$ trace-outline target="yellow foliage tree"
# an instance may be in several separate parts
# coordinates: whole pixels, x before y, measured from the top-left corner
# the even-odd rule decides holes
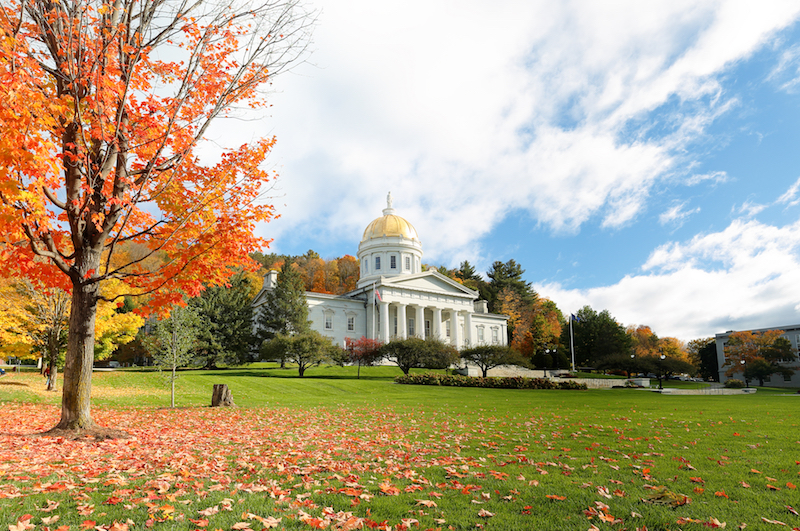
[[[26,280],[4,281],[0,287],[0,314],[2,318],[2,345],[12,345],[14,355],[25,358],[43,357],[50,372],[47,390],[55,390],[59,361],[67,348],[67,334],[71,295],[63,289],[44,286],[41,282]],[[98,305],[98,315],[95,325],[95,359],[100,360],[109,357],[116,347],[132,341],[144,323],[143,318],[131,312],[122,314],[117,311],[120,304],[102,301]],[[112,298],[125,289],[121,282],[108,281],[101,287],[101,294]]]

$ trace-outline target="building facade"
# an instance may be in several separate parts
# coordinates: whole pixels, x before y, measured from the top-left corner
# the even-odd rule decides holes
[[[725,352],[725,347],[730,337],[735,331],[731,330],[724,333],[716,334],[715,338],[716,342],[717,356],[719,375],[719,381],[723,383],[730,379],[737,379],[745,381],[741,372],[736,373],[732,376],[726,376],[726,372],[730,367],[730,365],[726,365],[727,359]],[[783,331],[782,337],[790,341],[794,353],[797,354],[800,350],[800,324],[796,325],[749,330],[750,332],[757,333],[773,330],[779,330]],[[799,368],[791,378],[786,378],[780,374],[774,374],[764,380],[765,386],[774,387],[800,387],[800,368]],[[797,361],[785,364],[788,367],[800,367],[800,363]]]
[[[405,339],[410,337],[437,338],[450,343],[460,349],[481,344],[507,345],[507,316],[488,313],[487,301],[479,300],[478,293],[440,273],[434,267],[422,272],[422,246],[416,231],[410,223],[395,212],[390,194],[387,198],[387,208],[366,227],[360,243],[357,256],[360,262],[360,279],[355,290],[342,295],[333,295],[311,292],[306,292],[312,329],[332,338],[336,344],[343,345],[346,339],[372,338],[386,342],[395,338]],[[275,287],[277,280],[277,271],[269,271],[265,276],[263,289],[253,302],[256,312],[264,304],[266,293]]]

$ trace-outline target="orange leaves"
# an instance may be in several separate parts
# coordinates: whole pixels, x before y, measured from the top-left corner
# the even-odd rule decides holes
[[[545,496],[547,498],[556,501],[562,501],[566,500],[566,496],[556,495],[551,495],[549,494]]]
[[[27,514],[17,520],[16,524],[9,524],[9,531],[25,531],[30,530],[35,528],[35,525],[31,524],[30,521],[33,515]]]
[[[614,516],[610,512],[610,507],[602,502],[596,501],[595,503],[595,507],[590,507],[583,512],[589,520],[596,518],[601,521],[613,525],[615,525],[623,522],[623,520]]]
[[[429,508],[433,508],[437,507],[437,503],[431,500],[424,500],[418,499],[417,501],[416,499],[418,507],[419,506],[424,506]]]
[[[388,483],[383,483],[379,486],[381,494],[392,496],[396,496],[400,494],[400,490],[396,487]]]
[[[683,525],[691,523],[695,524],[699,524],[705,527],[714,528],[722,528],[726,527],[726,522],[721,522],[715,518],[711,518],[707,521],[699,520],[686,517],[681,517],[675,522],[679,525]]]

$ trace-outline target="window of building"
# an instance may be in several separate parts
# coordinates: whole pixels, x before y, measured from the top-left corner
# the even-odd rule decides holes
[[[499,344],[499,332],[497,328],[492,328],[492,344]]]
[[[447,320],[445,323],[445,327],[446,337],[449,338],[451,337],[451,325],[450,320]]]
[[[377,257],[375,257],[375,268],[376,270],[380,270],[381,268],[381,260],[379,256]]]
[[[411,260],[409,256],[405,257],[405,270],[410,270],[411,268]]]
[[[771,375],[768,375],[764,377],[764,382],[771,382]]]
[[[416,335],[415,324],[415,319],[413,318],[408,318],[408,333],[409,337],[412,337]]]
[[[429,320],[425,320],[424,324],[425,330],[425,338],[427,338],[431,337],[431,321]]]
[[[355,329],[355,317],[353,316],[348,316],[347,321],[347,330],[350,331],[354,331]]]
[[[393,334],[396,338],[398,334],[398,321],[397,316],[395,316],[393,321],[394,329],[394,330]]]
[[[484,328],[483,326],[479,326],[478,328],[477,326],[477,341],[482,344],[485,340],[484,332]]]
[[[792,380],[792,375],[788,374],[784,374],[783,377],[785,382],[791,382]]]
[[[393,269],[397,269],[397,264],[396,257],[395,255],[391,255],[390,258],[390,268]]]
[[[324,326],[325,330],[332,330],[333,328],[333,312],[327,312],[326,310],[324,317]]]

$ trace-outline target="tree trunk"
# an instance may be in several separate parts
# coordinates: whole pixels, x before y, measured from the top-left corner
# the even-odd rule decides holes
[[[94,354],[95,326],[99,286],[98,282],[87,282],[87,278],[99,268],[100,254],[85,250],[83,256],[77,259],[71,275],[73,288],[69,325],[68,342],[63,380],[62,407],[61,419],[55,428],[60,429],[91,429],[97,427],[92,418],[90,409],[91,393],[91,382]]]
[[[173,364],[172,368],[171,381],[171,408],[175,408],[175,389],[176,369],[174,363]]]
[[[302,364],[299,367],[299,376],[302,377],[304,376],[305,368]]]
[[[214,384],[213,389],[211,407],[234,407],[235,405],[233,401],[232,395],[227,385],[223,384]]]
[[[50,357],[48,361],[48,365],[50,370],[50,375],[47,387],[47,391],[56,391],[57,387],[56,383],[57,381],[57,352],[55,356]]]

